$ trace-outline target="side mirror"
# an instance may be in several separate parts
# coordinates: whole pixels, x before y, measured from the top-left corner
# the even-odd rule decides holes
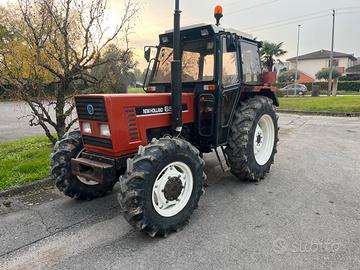
[[[226,41],[227,51],[231,52],[232,51],[236,51],[236,40],[233,35],[230,34],[226,36]]]
[[[144,50],[144,57],[148,63],[150,61],[151,53],[151,47],[145,47]]]

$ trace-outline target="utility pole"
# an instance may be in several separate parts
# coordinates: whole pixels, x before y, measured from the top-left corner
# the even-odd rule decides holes
[[[333,71],[333,60],[334,46],[334,42],[335,24],[335,9],[333,9],[332,16],[333,16],[332,33],[332,41],[331,45],[330,60],[329,80],[328,83],[328,95],[330,96],[331,94],[336,95],[336,93],[332,93],[333,87],[332,81]]]
[[[297,84],[298,76],[298,63],[299,51],[300,35],[300,30],[301,26],[299,23],[298,27],[298,31],[297,44],[297,49],[296,62],[295,77],[295,85]],[[296,89],[295,87],[294,94],[295,96],[296,94]]]

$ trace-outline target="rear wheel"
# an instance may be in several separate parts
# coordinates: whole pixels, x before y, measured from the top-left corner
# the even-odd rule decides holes
[[[276,147],[278,140],[278,124],[277,117],[272,100],[266,97],[260,96],[256,96],[241,103],[236,110],[233,121],[226,150],[230,165],[231,172],[240,179],[245,179],[253,181],[258,181],[264,178],[269,171],[271,166],[274,161],[274,157],[277,151]]]
[[[157,234],[162,235],[166,235],[184,226],[188,221],[195,208],[197,208],[198,202],[203,192],[203,183],[206,177],[203,171],[204,161],[200,158],[198,150],[188,142],[177,138],[172,139],[168,138],[164,138],[159,140],[155,140],[145,147],[140,147],[137,155],[132,159],[128,159],[127,173],[120,178],[120,192],[118,198],[125,217],[132,226],[139,230],[147,233],[152,237]]]
[[[83,200],[89,200],[103,196],[112,190],[116,182],[117,181],[107,182],[103,184],[73,175],[71,168],[71,159],[80,157],[84,149],[79,129],[65,134],[61,140],[56,143],[53,154],[51,156],[51,176],[55,179],[55,183],[58,189],[66,195],[72,198]]]

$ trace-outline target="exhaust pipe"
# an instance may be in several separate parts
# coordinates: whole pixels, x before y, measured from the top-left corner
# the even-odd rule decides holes
[[[173,60],[171,64],[171,75],[172,79],[171,83],[172,97],[172,129],[177,132],[181,132],[182,128],[182,67],[181,59],[180,40],[180,13],[181,13],[179,4],[179,0],[175,0],[174,26],[173,39]]]

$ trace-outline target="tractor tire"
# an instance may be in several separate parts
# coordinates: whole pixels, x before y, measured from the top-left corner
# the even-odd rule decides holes
[[[274,157],[277,151],[278,133],[278,117],[272,100],[266,97],[260,96],[256,96],[240,103],[235,112],[229,136],[227,147],[225,151],[229,161],[230,169],[232,174],[243,180],[259,181],[265,177],[274,161]]]
[[[103,196],[112,190],[116,182],[116,181],[103,184],[100,184],[96,182],[80,178],[72,174],[71,165],[71,159],[74,158],[79,157],[84,148],[79,130],[74,130],[65,134],[62,139],[55,144],[54,151],[51,157],[51,175],[55,182],[57,188],[66,195],[72,198],[82,200],[91,200]]]
[[[200,197],[203,193],[203,186],[206,176],[203,170],[204,162],[199,156],[199,152],[196,148],[186,141],[178,138],[163,138],[159,140],[154,139],[151,143],[144,147],[141,146],[137,154],[134,158],[128,159],[127,170],[126,174],[120,177],[120,191],[118,199],[124,215],[126,219],[132,226],[138,230],[146,233],[153,237],[156,235],[166,236],[173,231],[177,231],[187,223],[195,208],[197,208]]]

